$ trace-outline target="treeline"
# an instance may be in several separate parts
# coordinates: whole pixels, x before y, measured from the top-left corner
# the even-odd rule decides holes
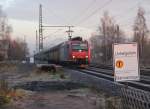
[[[9,25],[7,16],[6,15],[4,11],[3,12],[1,5],[0,7],[0,61],[7,60],[21,60],[25,59],[29,52],[26,41],[23,38],[21,39],[22,38],[18,39],[20,38],[14,39],[12,37],[12,33],[13,29],[12,29],[11,25]]]
[[[146,23],[145,14],[145,10],[141,7],[139,7],[134,22],[133,20],[133,25],[132,29],[133,33],[132,37],[127,37],[126,33],[124,32],[122,28],[120,28],[120,25],[116,23],[114,18],[110,16],[108,12],[104,12],[103,16],[101,19],[101,24],[98,29],[99,30],[99,34],[95,35],[92,35],[90,39],[91,44],[92,60],[93,63],[108,64],[112,65],[112,57],[113,59],[112,52],[112,44],[115,43],[122,43],[137,42],[139,46],[140,62],[141,65],[149,65],[150,63],[150,49],[149,51],[150,45],[149,35],[149,30]]]
[[[28,50],[29,52],[27,45],[28,44],[21,39],[16,39],[14,40],[10,40],[9,44],[8,53],[8,60],[23,60],[27,58],[25,57],[29,54]]]

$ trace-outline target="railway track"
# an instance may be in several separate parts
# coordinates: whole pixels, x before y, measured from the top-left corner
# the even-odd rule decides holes
[[[100,68],[94,67],[89,67],[88,70],[90,70],[98,72],[103,72],[109,75],[113,75],[113,69]],[[148,80],[150,80],[150,71],[148,72],[149,71],[144,72],[146,71],[142,69],[143,70],[140,70],[141,77],[144,79],[144,78]]]
[[[104,69],[113,70],[113,67],[110,65],[107,66],[105,65],[100,66],[100,65],[91,64],[90,67],[91,68],[95,68]],[[145,68],[141,67],[140,69],[141,75],[150,76],[150,68]]]
[[[76,69],[82,73],[85,73],[92,76],[97,76],[95,77],[101,78],[114,82],[114,78],[113,75],[112,70],[109,69],[109,70],[102,68],[103,69],[98,68],[90,67],[86,69]],[[139,81],[133,81],[135,82],[130,81],[125,83],[126,82],[120,82],[120,84],[128,85],[128,86],[138,89],[145,91],[150,91],[150,77],[143,75],[141,75],[141,80]]]
[[[114,78],[112,73],[113,69],[101,68],[90,67],[86,69],[67,68],[66,67],[66,71],[69,71],[71,75],[71,78],[73,81],[85,84],[89,86],[92,86],[97,88],[103,91],[111,94],[117,96],[115,95],[120,96],[123,102],[123,106],[127,109],[130,107],[136,109],[150,109],[149,98],[150,100],[150,86],[149,82],[150,78],[149,76],[141,75],[142,76],[140,81],[132,82],[114,82]],[[136,106],[137,108],[134,107]]]

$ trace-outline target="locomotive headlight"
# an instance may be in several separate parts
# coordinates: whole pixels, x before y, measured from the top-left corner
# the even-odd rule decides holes
[[[74,58],[75,58],[75,56],[71,56]]]
[[[85,57],[88,58],[88,56]]]

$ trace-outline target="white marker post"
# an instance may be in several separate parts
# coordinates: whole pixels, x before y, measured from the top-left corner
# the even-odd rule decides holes
[[[113,47],[113,54],[114,58],[113,56],[114,73],[114,80],[119,82],[124,81],[136,81],[140,80],[139,67],[139,59],[138,44],[136,43],[131,43],[127,44],[114,44]]]

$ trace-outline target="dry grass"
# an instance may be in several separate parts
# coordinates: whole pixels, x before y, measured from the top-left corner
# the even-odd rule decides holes
[[[0,63],[0,72],[5,72],[12,71],[16,71],[17,67],[15,64],[4,63]]]
[[[67,78],[65,74],[64,73],[63,69],[60,67],[61,68],[57,68],[55,72],[51,70],[47,69],[45,70],[39,69],[35,69],[32,73],[34,72],[35,74],[40,75],[45,74],[49,74],[52,78],[56,78],[65,79]]]
[[[18,90],[12,89],[8,87],[8,84],[6,80],[0,80],[0,106],[4,106],[2,105],[7,104],[11,102],[11,100],[14,100],[24,97],[25,95],[24,91],[20,90]]]
[[[6,103],[10,102],[10,98],[12,98],[8,95],[10,95],[11,89],[8,88],[8,83],[4,80],[0,80],[0,105],[2,105]]]

